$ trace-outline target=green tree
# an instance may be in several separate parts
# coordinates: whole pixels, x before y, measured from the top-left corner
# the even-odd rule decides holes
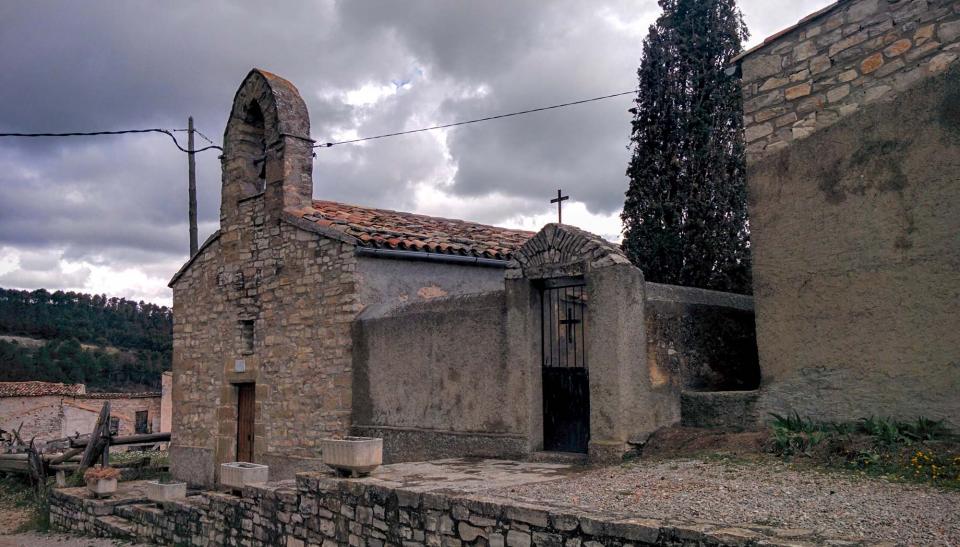
[[[748,33],[735,0],[659,0],[663,12],[644,39],[632,128],[631,143],[632,156],[627,172],[630,181],[622,216],[624,224],[624,251],[650,281],[751,293],[749,231],[746,209],[745,169],[741,92],[738,78],[724,73],[732,58],[740,52]]]

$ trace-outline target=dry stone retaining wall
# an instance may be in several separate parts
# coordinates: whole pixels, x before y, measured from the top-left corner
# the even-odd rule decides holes
[[[504,547],[556,546],[561,547],[583,547],[659,545],[770,545],[825,544],[827,540],[808,530],[777,529],[763,526],[737,528],[700,522],[679,522],[590,513],[567,508],[540,507],[497,498],[440,493],[424,493],[309,473],[299,475],[296,481],[246,487],[241,497],[214,492],[187,497],[184,501],[149,504],[137,499],[93,500],[81,489],[55,490],[51,495],[51,521],[54,527],[70,532],[171,545],[290,546],[369,546],[451,546],[474,545]],[[834,545],[863,545],[856,541],[836,541]]]

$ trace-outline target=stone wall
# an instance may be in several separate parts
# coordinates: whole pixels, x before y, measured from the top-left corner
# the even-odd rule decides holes
[[[516,455],[527,451],[525,430],[526,414],[524,373],[509,362],[506,354],[504,292],[437,298],[388,309],[377,307],[367,309],[360,315],[354,329],[354,433],[384,438],[384,455],[389,462],[467,455],[499,456]]]
[[[176,477],[198,484],[213,484],[218,463],[237,460],[237,384],[255,384],[253,460],[271,465],[275,477],[291,476],[295,471],[319,468],[319,439],[349,431],[351,404],[351,322],[360,309],[355,288],[356,258],[352,244],[305,229],[291,212],[310,206],[312,190],[312,152],[309,139],[309,119],[305,104],[292,84],[270,73],[254,69],[247,77],[236,94],[224,138],[220,229],[178,273],[171,282],[174,303],[173,370],[174,375],[171,468]]]
[[[237,383],[256,382],[256,408],[254,460],[271,465],[280,477],[320,465],[318,447],[320,438],[349,432],[351,406],[351,323],[358,311],[354,281],[355,258],[352,246],[312,233],[279,219],[270,219],[265,211],[264,195],[243,200],[234,224],[222,228],[218,240],[202,250],[174,285],[174,407],[171,455],[173,475],[197,484],[212,484],[217,463],[236,460]],[[241,324],[243,320],[253,321],[252,350],[245,347]],[[237,360],[242,360],[244,372],[236,372]]]
[[[74,435],[76,432],[85,433],[93,431],[100,411],[105,401],[109,400],[111,404],[111,418],[118,418],[118,434],[122,436],[135,434],[136,412],[145,410],[148,414],[148,426],[151,432],[159,432],[161,398],[159,394],[151,396],[124,397],[120,394],[87,394],[89,395],[63,399],[63,409],[64,421],[63,428],[64,434]]]
[[[311,474],[300,474],[295,481],[246,487],[241,497],[210,492],[156,505],[141,499],[92,500],[84,489],[55,490],[51,494],[51,523],[54,528],[77,533],[167,545],[271,547],[337,546],[380,547],[387,545],[419,546],[568,547],[621,547],[645,545],[824,545],[827,540],[808,530],[782,530],[767,526],[732,527],[698,521],[672,521],[641,518],[570,508],[541,507],[506,499],[454,493],[419,492],[414,488],[396,488]],[[865,545],[857,541],[837,541],[836,545]]]
[[[160,395],[124,397],[120,394],[88,394],[75,397],[55,396],[25,397],[0,397],[0,428],[10,431],[16,430],[22,422],[23,427],[20,431],[20,436],[27,441],[34,437],[40,442],[61,438],[78,433],[88,433],[93,430],[99,413],[106,399],[111,401],[111,415],[119,419],[119,435],[132,435],[135,430],[135,411],[148,411],[148,425],[159,424],[160,410]]]
[[[393,462],[457,456],[515,456],[538,450],[538,434],[530,430],[539,426],[539,399],[531,390],[540,390],[539,302],[523,302],[526,311],[534,311],[533,350],[536,354],[526,368],[508,349],[522,336],[508,330],[506,294],[499,291],[475,295],[447,296],[405,304],[371,305],[360,315],[354,327],[354,400],[352,432],[358,435],[383,437],[387,462]],[[627,413],[627,421],[640,427],[628,433],[629,442],[640,442],[657,426],[681,421],[681,391],[688,390],[756,389],[759,377],[751,296],[649,283],[628,289],[643,294],[643,318],[635,328],[644,329],[646,344],[646,356],[629,364],[629,375],[616,376],[615,383],[629,391],[646,394],[635,403],[645,406],[632,416],[633,408],[610,408],[616,401],[601,400],[590,404],[608,413]],[[594,299],[591,314],[615,316],[625,299],[619,296],[605,301]],[[633,418],[642,415],[654,416],[648,423]],[[607,283],[620,287],[623,280],[617,277]]]
[[[22,425],[19,436],[28,442],[30,438],[36,437],[40,441],[64,437],[62,396],[42,396],[40,397],[0,397],[0,428],[9,431],[15,431]]]
[[[783,149],[792,141],[805,138],[872,103],[888,101],[926,77],[941,73],[960,56],[960,4],[953,0],[857,0],[838,2],[838,6],[797,26],[746,55],[741,62],[748,161],[755,161],[763,154]]]
[[[648,368],[659,384],[669,383],[678,389],[713,391],[755,389],[760,383],[752,296],[647,282],[645,286],[645,297]]]
[[[366,313],[384,313],[393,308],[421,301],[429,301],[449,296],[484,293],[503,290],[504,268],[486,267],[422,260],[417,260],[415,254],[410,259],[400,259],[358,256],[356,272],[358,299]]]
[[[774,137],[754,137],[748,172],[757,332],[762,378],[760,412],[795,412],[823,419],[848,420],[871,415],[888,415],[908,420],[921,415],[960,426],[960,331],[956,327],[960,298],[960,181],[960,63],[953,62],[959,53],[960,3],[920,0],[908,2],[849,1],[764,46],[743,60],[746,95],[756,92],[761,79],[789,78],[797,62],[809,64],[812,98],[783,98],[761,109],[765,112],[822,103],[823,109],[803,115],[817,118],[817,131],[759,156],[757,143]],[[814,60],[825,54],[833,67],[813,76]],[[850,92],[832,102],[826,93],[837,88]],[[750,107],[747,117],[756,120],[757,109]],[[842,118],[836,115],[842,107],[850,111]]]
[[[159,432],[170,432],[172,425],[172,387],[173,379],[172,372],[169,371],[162,373],[161,382],[162,386],[160,408],[160,419]]]

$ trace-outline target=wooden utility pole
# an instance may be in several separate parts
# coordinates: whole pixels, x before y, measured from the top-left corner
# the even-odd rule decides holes
[[[192,116],[188,118],[188,184],[189,203],[188,207],[189,221],[190,251],[190,257],[194,256],[198,250],[196,183],[195,153],[194,150],[194,130],[193,119]]]

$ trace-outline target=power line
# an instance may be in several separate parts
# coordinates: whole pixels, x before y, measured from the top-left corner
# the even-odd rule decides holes
[[[120,135],[125,134],[160,133],[168,135],[173,141],[176,147],[181,151],[185,153],[190,153],[191,151],[181,146],[173,133],[176,131],[187,131],[178,129],[171,130],[159,128],[150,128],[148,129],[139,129],[108,131],[84,132],[50,133],[0,133],[0,137],[25,137],[29,138],[46,137],[63,137],[86,136]],[[221,146],[211,145],[200,149],[194,150],[193,154],[212,149],[222,150]]]
[[[215,145],[214,141],[213,141],[197,129],[193,129],[195,130],[193,131],[206,141],[212,145]]]
[[[347,140],[314,144],[312,148],[329,148],[336,145],[347,144],[424,132],[488,121],[567,107],[633,94],[638,90],[631,90],[624,92],[611,94],[569,102],[508,113],[421,128]],[[55,133],[0,133],[0,137],[59,137],[92,136],[150,133],[162,133],[168,135],[180,151],[190,153],[188,149],[182,147],[173,133],[190,131],[186,129],[172,129],[151,128],[141,129],[110,131]],[[193,131],[211,145],[193,151],[194,154],[212,149],[223,151],[222,147],[217,145],[209,138],[197,129]]]
[[[623,92],[543,107],[503,114],[433,126],[417,129],[390,133],[373,136],[334,142],[328,142],[313,145],[313,148],[328,148],[337,145],[355,143],[365,141],[410,134],[446,128],[493,120],[566,107],[627,95],[631,94],[635,94],[637,90]]]

